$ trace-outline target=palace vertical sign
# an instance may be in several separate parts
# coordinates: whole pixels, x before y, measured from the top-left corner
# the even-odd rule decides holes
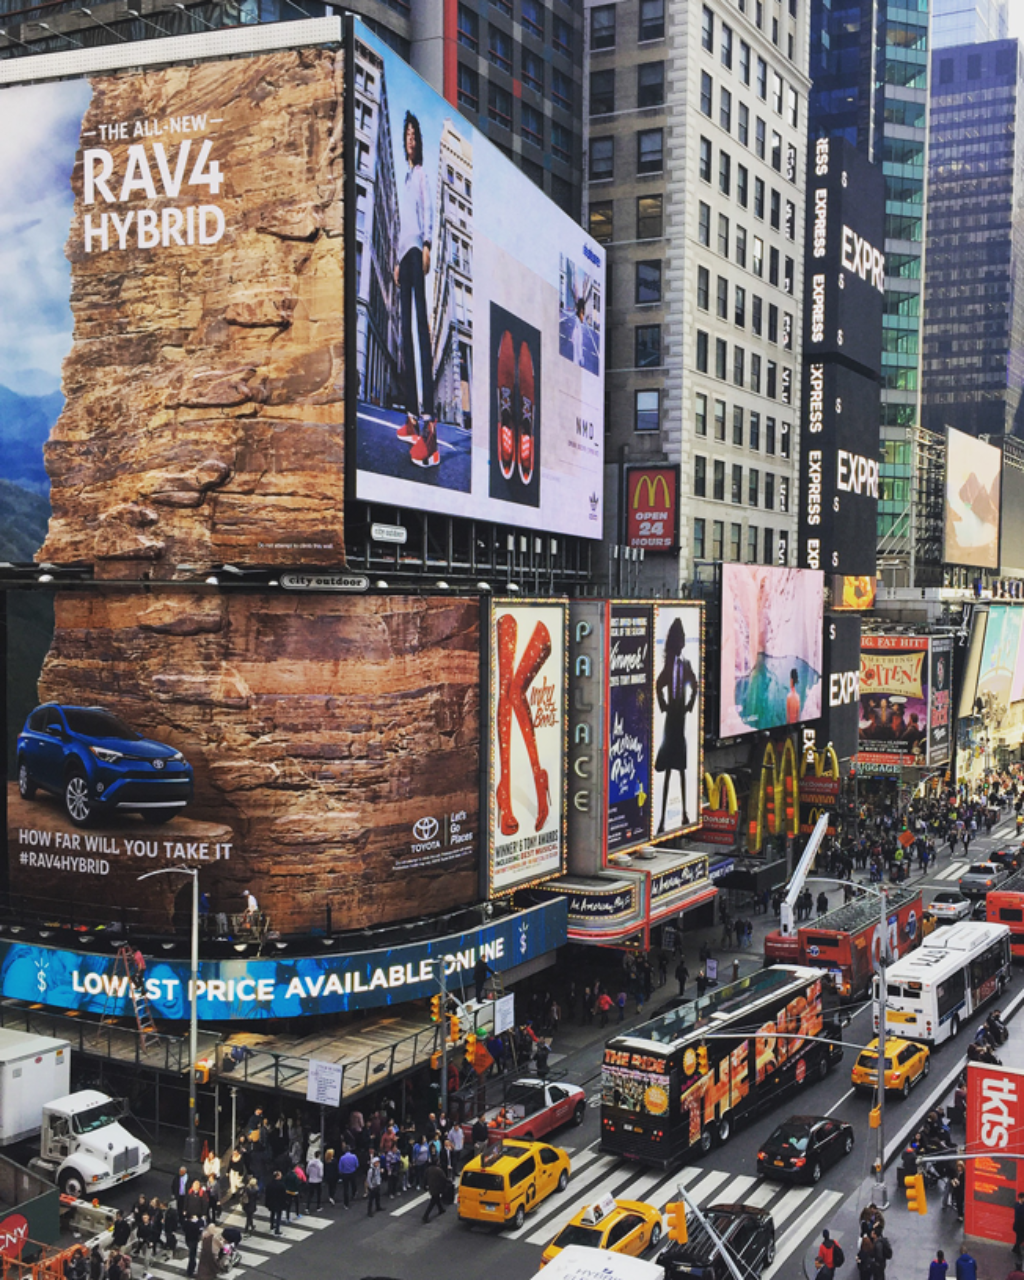
[[[679,470],[676,466],[630,467],[626,474],[626,545],[650,552],[671,552],[678,548],[678,524]]]

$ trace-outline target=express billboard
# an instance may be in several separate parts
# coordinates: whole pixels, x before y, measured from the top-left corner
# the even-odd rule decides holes
[[[858,747],[861,620],[856,614],[826,615],[824,627],[824,668],[826,679],[819,738],[822,745],[831,743],[840,762],[854,757]]]
[[[925,636],[873,635],[863,637],[861,643],[859,743],[857,765],[922,766],[927,762],[929,711],[929,638]]]
[[[189,43],[181,64],[0,88],[0,223],[5,229],[0,291],[0,438],[4,453],[4,501],[18,518],[3,525],[0,558],[95,565],[107,576],[190,573],[218,563],[325,564],[343,560],[345,308],[342,299],[345,154],[339,143],[344,106],[344,54],[338,47],[286,49],[210,61],[210,48],[239,53],[235,33],[218,32]],[[246,32],[246,50],[269,49],[282,38],[268,27]],[[103,51],[109,65],[121,65],[115,50]],[[166,41],[168,62],[179,42]]]
[[[999,546],[1002,454],[999,449],[952,428],[947,428],[943,558],[946,563],[979,568],[995,569],[999,568]]]
[[[240,914],[250,890],[275,930],[294,931],[323,926],[328,903],[335,929],[407,919],[472,903],[479,891],[479,692],[481,680],[479,601],[461,598],[302,596],[154,588],[145,594],[106,591],[7,592],[7,629],[21,640],[8,648],[7,831],[9,889],[34,910],[73,909],[80,918],[106,921],[121,912],[157,931],[180,925],[190,889],[184,878],[164,876],[139,884],[138,875],[157,868],[196,865],[213,913]]]
[[[352,386],[357,399],[356,496],[363,500],[513,524],[518,527],[597,538],[602,535],[604,314],[604,250],[404,61],[357,22],[355,29],[355,84],[357,370]]]
[[[822,674],[823,574],[818,571],[768,566],[723,564],[721,582],[721,624],[719,736],[728,737],[819,718],[822,708]]]
[[[564,601],[521,601],[496,599],[492,603],[490,625],[490,715],[488,856],[486,870],[486,896],[505,893],[559,874],[565,869],[566,648],[567,606]]]

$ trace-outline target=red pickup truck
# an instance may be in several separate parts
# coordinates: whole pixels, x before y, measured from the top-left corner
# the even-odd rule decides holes
[[[586,1111],[586,1094],[581,1087],[563,1081],[549,1082],[528,1078],[514,1081],[508,1087],[504,1104],[490,1109],[481,1117],[487,1125],[491,1139],[512,1138],[524,1140],[536,1140],[569,1123],[582,1125]],[[473,1123],[466,1123],[464,1129],[467,1138],[471,1137]]]

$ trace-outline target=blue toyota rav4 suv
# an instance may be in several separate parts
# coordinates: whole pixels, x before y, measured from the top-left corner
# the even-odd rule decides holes
[[[137,811],[150,823],[165,823],[187,806],[193,798],[193,769],[180,752],[168,745],[142,736],[104,708],[47,703],[31,711],[17,740],[19,792],[24,800],[31,800],[39,788],[62,798],[68,817],[77,826],[88,826],[104,814],[119,811]]]

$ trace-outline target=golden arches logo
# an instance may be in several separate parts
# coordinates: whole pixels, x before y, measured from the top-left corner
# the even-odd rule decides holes
[[[801,760],[799,773],[801,778],[807,773],[809,766],[813,765],[813,777],[828,777],[838,780],[840,776],[838,757],[830,742],[821,753],[817,752],[810,746],[805,752]]]
[[[722,773],[715,778],[707,771],[704,775],[704,786],[707,807],[711,810],[716,811],[725,807],[731,815],[738,811],[738,804],[734,782],[730,775]]]
[[[632,504],[633,509],[658,510],[671,508],[672,503],[669,483],[664,473],[660,472],[655,474],[641,473],[635,480]],[[641,504],[640,497],[642,489],[646,491],[646,502]],[[663,494],[663,503],[659,506],[657,499],[659,494]]]
[[[796,751],[793,738],[787,737],[779,752],[770,741],[765,744],[759,779],[755,779],[750,792],[748,832],[748,851],[755,852],[762,848],[766,836],[784,834],[795,837],[799,828],[799,776]]]

